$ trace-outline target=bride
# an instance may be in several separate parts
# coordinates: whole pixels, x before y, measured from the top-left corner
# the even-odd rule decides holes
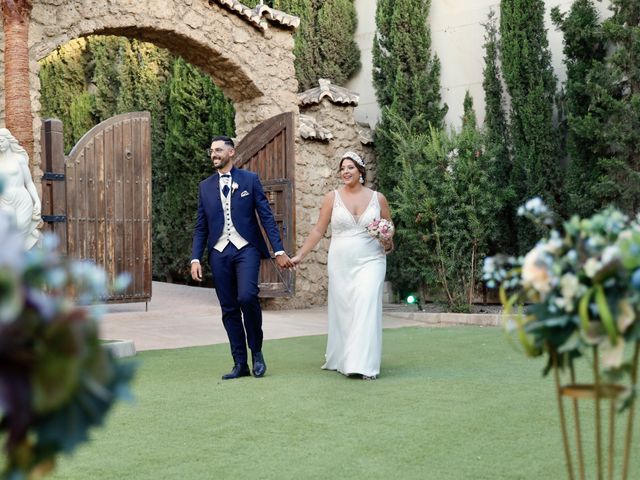
[[[323,369],[336,370],[345,375],[360,375],[364,379],[374,379],[379,375],[382,349],[382,296],[386,265],[386,254],[393,248],[392,239],[379,241],[368,234],[367,227],[373,220],[381,218],[390,220],[390,210],[386,199],[382,194],[365,187],[366,173],[364,161],[355,152],[346,152],[339,163],[339,174],[343,184],[342,188],[327,193],[324,197],[317,222],[292,262],[298,265],[317,244],[324,235],[330,222],[332,226],[332,236],[328,254],[328,339]]]

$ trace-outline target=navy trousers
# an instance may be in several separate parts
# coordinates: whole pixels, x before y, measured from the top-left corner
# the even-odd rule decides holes
[[[263,340],[262,323],[262,314],[258,296],[259,291],[258,280],[261,256],[259,250],[249,244],[239,250],[230,242],[221,253],[213,248],[210,254],[210,264],[215,283],[215,289],[221,306],[223,324],[228,336],[232,355],[235,363],[243,364],[247,363],[247,345],[252,352],[261,352]]]

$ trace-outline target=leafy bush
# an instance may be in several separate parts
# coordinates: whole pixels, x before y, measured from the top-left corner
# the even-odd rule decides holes
[[[423,297],[427,295],[443,301],[454,311],[468,311],[476,296],[481,264],[496,226],[495,212],[501,207],[500,196],[495,193],[500,187],[494,184],[490,176],[492,158],[486,154],[482,134],[475,126],[475,121],[469,121],[460,133],[438,130],[432,127],[427,134],[414,134],[408,125],[396,131],[394,137],[402,166],[399,172],[399,182],[393,207],[400,219],[397,232],[399,243],[405,243],[412,254],[398,259],[403,267],[405,282],[413,282],[413,289],[420,290]]]

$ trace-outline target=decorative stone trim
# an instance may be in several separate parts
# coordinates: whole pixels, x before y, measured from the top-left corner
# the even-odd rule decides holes
[[[358,105],[359,99],[359,95],[343,87],[332,84],[330,80],[326,79],[318,79],[319,86],[310,89],[298,94],[299,105],[319,104],[325,97],[335,104],[350,105]]]
[[[251,8],[236,0],[208,0],[209,4],[218,4],[230,10],[256,27],[264,31],[268,30],[269,24],[266,20],[283,27],[295,29],[299,27],[300,21],[299,17],[277,10],[265,5],[259,4],[255,8]]]
[[[299,117],[299,132],[301,137],[305,139],[314,140],[328,141],[333,138],[333,134],[327,129],[323,127],[312,117],[308,115],[300,114]]]
[[[360,142],[364,145],[374,145],[374,134],[368,123],[356,122],[356,126],[355,128],[359,138]]]

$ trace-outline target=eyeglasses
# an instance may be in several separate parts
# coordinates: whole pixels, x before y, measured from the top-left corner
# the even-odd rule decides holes
[[[219,154],[221,154],[227,151],[228,149],[229,148],[218,147],[214,149],[209,148],[205,150],[208,156],[210,156],[214,153]]]

